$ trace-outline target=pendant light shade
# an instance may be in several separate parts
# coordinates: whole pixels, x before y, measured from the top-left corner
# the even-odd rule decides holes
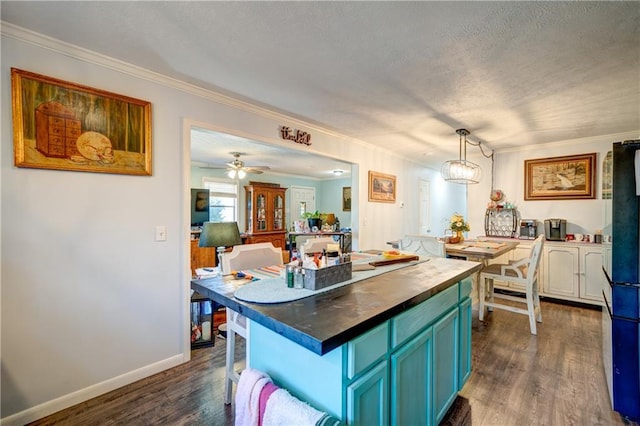
[[[459,129],[455,132],[459,134],[459,159],[447,161],[441,166],[441,174],[444,180],[450,182],[462,184],[475,184],[479,183],[481,175],[481,170],[480,166],[472,162],[466,160],[466,149],[467,141],[466,136],[471,133],[465,129]]]

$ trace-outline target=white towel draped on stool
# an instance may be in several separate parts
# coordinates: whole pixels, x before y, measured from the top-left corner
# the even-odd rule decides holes
[[[267,402],[262,424],[264,426],[289,426],[293,425],[302,426],[312,426],[321,424],[329,418],[326,413],[317,410],[306,403],[292,396],[287,390],[280,388],[271,394]],[[341,424],[335,419],[331,418],[334,422],[324,424]]]
[[[271,378],[265,373],[258,370],[247,368],[241,374],[236,393],[235,422],[235,426],[258,426],[259,422],[259,405],[260,395],[263,388],[267,383],[271,382]]]

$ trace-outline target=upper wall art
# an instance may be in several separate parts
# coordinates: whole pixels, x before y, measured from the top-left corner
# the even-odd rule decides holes
[[[578,155],[525,160],[525,200],[551,200],[574,199],[596,199],[596,153]]]
[[[14,145],[14,162],[17,167],[138,175],[151,175],[151,104],[148,102],[17,69],[11,68]]]
[[[396,199],[396,176],[371,171],[369,171],[368,178],[369,183],[368,188],[368,201],[380,202],[395,203]]]

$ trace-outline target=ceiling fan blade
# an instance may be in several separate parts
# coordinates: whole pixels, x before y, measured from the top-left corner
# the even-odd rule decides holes
[[[266,166],[251,166],[247,167],[244,167],[244,169],[247,173],[256,174],[261,174],[266,170],[270,170],[270,167]]]
[[[204,169],[226,169],[230,168],[226,165],[219,165],[208,164],[204,165],[200,165],[199,168]]]

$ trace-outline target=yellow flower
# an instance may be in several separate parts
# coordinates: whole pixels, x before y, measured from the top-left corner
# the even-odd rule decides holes
[[[462,215],[456,213],[456,214],[452,215],[451,219],[450,220],[450,229],[454,231],[470,231],[470,227],[468,223],[466,222],[465,221]]]

